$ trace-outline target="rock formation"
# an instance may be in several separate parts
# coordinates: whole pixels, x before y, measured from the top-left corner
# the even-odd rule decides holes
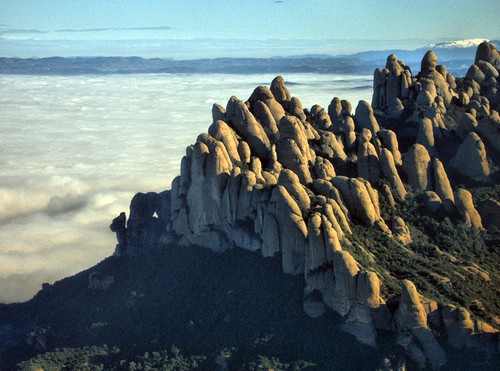
[[[456,171],[465,176],[475,180],[482,181],[487,180],[490,173],[490,167],[487,158],[486,150],[482,140],[476,133],[470,132],[460,146],[457,152],[451,161],[450,164]]]
[[[472,196],[470,192],[460,187],[455,193],[456,207],[465,223],[469,225],[477,228],[482,229],[482,224],[481,217],[475,208],[473,204]]]
[[[408,177],[409,184],[416,190],[427,190],[431,188],[431,174],[430,163],[431,159],[427,150],[423,145],[419,144],[413,145],[405,156],[403,162],[403,169]]]
[[[414,225],[403,219],[399,209],[414,201],[432,218],[446,216],[473,228],[482,229],[481,217],[474,205],[472,194],[464,188],[454,189],[456,172],[475,181],[489,181],[496,168],[490,168],[487,150],[494,154],[498,153],[500,119],[491,99],[497,92],[499,58],[496,49],[483,44],[478,50],[476,63],[462,82],[457,80],[442,66],[438,66],[435,54],[430,51],[423,57],[420,74],[413,76],[410,69],[393,55],[388,57],[385,68],[375,70],[373,104],[360,100],[353,116],[351,103],[333,97],[326,112],[319,104],[305,110],[299,99],[291,95],[282,77],[276,77],[269,88],[262,86],[256,88],[246,102],[232,96],[225,107],[215,104],[212,110],[212,125],[187,150],[181,162],[180,175],[173,180],[171,190],[160,193],[137,194],[132,201],[129,221],[123,213],[113,221],[111,228],[118,236],[117,255],[134,255],[145,249],[173,241],[182,245],[196,244],[218,251],[238,247],[280,259],[283,273],[305,276],[304,310],[313,317],[321,316],[327,310],[333,310],[345,319],[341,327],[363,343],[376,347],[379,330],[397,331],[397,343],[402,345],[407,356],[421,366],[437,369],[446,363],[446,356],[433,331],[444,331],[457,337],[448,345],[458,348],[475,343],[469,339],[472,334],[480,334],[488,344],[494,344],[496,331],[483,322],[474,322],[465,310],[448,307],[426,298],[418,293],[415,284],[403,278],[400,293],[383,299],[381,290],[387,279],[397,281],[394,274],[375,265],[378,251],[369,251],[351,235],[358,227],[365,231],[372,227],[385,238],[399,242],[398,248],[412,255]],[[440,157],[441,143],[451,135],[464,139],[451,155]],[[449,110],[462,110],[455,130],[450,132],[443,119]],[[497,208],[494,200],[478,207],[490,226]],[[401,120],[400,126],[387,129],[380,126],[388,120]],[[413,133],[404,125],[417,123],[420,129]],[[384,299],[390,299],[392,312]]]

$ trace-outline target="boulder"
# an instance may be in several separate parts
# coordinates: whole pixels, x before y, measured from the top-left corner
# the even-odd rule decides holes
[[[381,152],[380,161],[381,170],[384,176],[389,182],[397,199],[401,201],[405,199],[407,194],[406,190],[401,180],[398,172],[396,166],[392,153],[387,149],[383,148]]]
[[[435,155],[435,149],[434,128],[433,123],[430,119],[426,118],[422,118],[420,121],[418,134],[416,143],[420,144],[425,147],[430,155]]]
[[[477,121],[475,117],[469,113],[466,112],[460,117],[456,130],[457,135],[463,140],[471,132],[475,130],[478,125]]]
[[[380,177],[380,164],[378,155],[376,150],[373,144],[367,141],[363,141],[365,142],[361,142],[358,148],[358,157],[357,166],[358,176],[362,177],[370,182],[376,182]],[[366,129],[362,129],[367,131],[370,133],[372,133]]]
[[[293,116],[297,117],[301,122],[305,123],[306,121],[306,116],[303,109],[302,102],[297,98],[296,97],[292,97],[289,104],[289,108],[288,112]]]
[[[335,200],[325,198],[324,204],[322,204],[323,208],[322,212],[325,217],[329,223],[335,231],[338,239],[340,241],[344,239],[346,231],[345,232],[344,228],[348,231],[350,231],[350,228],[345,217],[345,216]]]
[[[277,76],[272,80],[270,89],[273,94],[276,101],[283,105],[284,103],[289,101],[291,100],[291,96],[290,92],[286,86],[285,85],[285,79],[281,76]]]
[[[459,188],[455,193],[455,204],[458,211],[465,223],[470,226],[480,229],[483,228],[482,224],[481,217],[475,208],[473,202],[471,193],[465,189]]]
[[[386,148],[392,153],[394,162],[396,166],[402,166],[402,159],[401,154],[399,150],[399,145],[397,137],[395,132],[391,130],[383,129],[378,132],[376,137],[380,139],[382,145]]]
[[[480,120],[476,129],[476,131],[481,137],[488,145],[488,146],[494,150],[497,155],[500,154],[500,114],[496,111],[492,111],[490,115]]]
[[[438,195],[433,191],[425,191],[423,195],[423,203],[427,211],[428,211],[432,214],[436,214],[441,208],[443,206],[442,201]]]
[[[278,177],[283,167],[282,167],[281,163],[278,162],[278,158],[276,148],[277,147],[273,144],[270,151],[268,160],[268,164],[266,168],[266,171],[273,175],[274,177]]]
[[[385,90],[386,83],[386,79],[389,72],[386,68],[382,69],[377,67],[374,72],[373,85],[372,107],[376,109],[384,109],[386,105],[386,88]]]
[[[500,70],[500,55],[496,48],[494,44],[484,41],[478,47],[476,51],[475,62],[483,61],[488,62],[492,65],[498,70]]]
[[[399,98],[396,98],[391,101],[390,101],[386,110],[386,113],[390,119],[391,118],[397,119],[402,117],[404,113],[405,108],[402,102]]]
[[[283,106],[276,100],[274,95],[272,91],[268,88],[264,86],[258,86],[253,92],[251,96],[249,97],[248,101],[251,107],[253,108],[256,102],[260,100],[267,105],[273,117],[277,123],[281,120],[281,118],[285,116],[285,110]]]
[[[219,120],[224,121],[226,120],[226,114],[225,116],[226,111],[224,107],[216,103],[214,103],[212,109],[212,116],[213,122],[215,122]]]
[[[355,117],[354,115],[355,122],[360,131],[365,128],[371,131],[375,134],[380,130],[379,125],[373,113],[373,109],[369,103],[363,100],[361,100],[356,108]]]
[[[254,154],[261,158],[267,158],[268,153],[271,145],[268,137],[263,128],[255,118],[248,108],[246,104],[234,97],[229,100],[226,110],[226,118],[235,131],[246,141]]]
[[[491,171],[488,161],[485,147],[480,137],[474,132],[470,132],[463,142],[460,145],[455,155],[450,162],[450,166],[459,173],[467,177],[477,181],[487,181]]]
[[[242,163],[245,164],[249,164],[251,160],[251,150],[247,142],[243,140],[240,140],[238,144],[237,151],[238,149],[238,154]]]
[[[325,159],[320,156],[316,156],[314,164],[313,171],[315,178],[323,179],[328,180],[336,176],[335,170],[333,166],[329,160]]]
[[[126,235],[126,255],[133,256],[140,254],[141,250],[158,248],[159,241],[165,227],[165,225],[162,225],[155,214],[159,204],[159,194],[152,192],[145,193],[137,193],[133,198],[130,205],[130,215],[127,222]],[[122,217],[120,217],[115,226],[119,234],[124,232],[121,227]]]
[[[395,217],[392,221],[392,225],[391,229],[394,237],[397,241],[404,245],[407,245],[413,242],[409,228],[406,225],[403,219],[399,217]]]
[[[229,156],[234,164],[239,163],[241,160],[240,156],[238,152],[238,147],[239,143],[236,135],[233,129],[232,129],[223,121],[217,119],[209,128],[208,133],[215,139],[223,143]]]
[[[401,96],[401,89],[403,69],[401,65],[398,62],[396,55],[392,54],[387,57],[386,65],[385,67],[388,72],[386,80],[386,103],[389,104],[397,99]]]
[[[345,116],[343,117],[351,116],[352,114],[352,104],[347,100],[342,99],[341,102],[342,110],[342,114]]]
[[[492,231],[496,229],[500,229],[500,201],[493,198],[488,198],[480,203],[477,208],[481,218],[482,223],[488,230]]]
[[[317,128],[321,130],[325,130],[336,129],[336,127],[332,127],[332,123],[330,117],[325,111],[322,107],[319,111],[317,111],[314,117],[314,124],[315,128]]]
[[[404,158],[403,163],[403,171],[407,174],[409,183],[413,189],[426,191],[432,186],[431,182],[430,163],[431,159],[427,150],[423,145],[417,143],[410,148]]]
[[[308,223],[308,244],[305,256],[305,266],[306,272],[312,271],[327,264],[333,264],[333,251],[341,251],[340,244],[338,240],[336,232],[326,218],[319,213],[315,212],[309,216]]]
[[[311,202],[309,197],[298,177],[294,172],[288,169],[283,169],[280,174],[278,180],[278,184],[284,187],[293,198],[299,207],[302,213],[304,214],[308,212],[311,206]]]
[[[441,96],[444,101],[445,107],[448,107],[451,102],[453,95],[450,87],[443,75],[436,70],[437,62],[437,58],[435,54],[432,50],[428,50],[424,56],[421,62],[421,66],[420,77],[433,81],[435,86],[437,95]]]
[[[275,143],[279,138],[279,132],[277,124],[270,110],[267,105],[263,102],[259,100],[254,103],[253,108],[253,113],[255,117],[260,123],[267,135],[271,143]]]
[[[306,157],[297,143],[293,139],[281,137],[279,141],[277,147],[277,153],[279,161],[283,166],[285,168],[292,170],[299,178],[302,184],[309,184],[312,180],[312,179],[308,165],[308,161]]]
[[[122,256],[126,254],[127,239],[126,222],[126,216],[125,212],[121,212],[116,218],[114,218],[110,226],[110,230],[114,233],[116,233],[117,240],[118,244],[116,246],[115,250],[114,255],[118,256]]]
[[[354,152],[356,148],[357,144],[357,139],[355,129],[355,124],[353,118],[349,116],[344,119],[342,126],[342,129],[343,137],[345,145],[345,149],[349,152]]]
[[[320,137],[319,150],[319,154],[323,156],[328,158],[337,159],[342,162],[346,162],[347,156],[345,152],[342,145],[337,139],[334,134],[328,131],[324,131]]]
[[[452,188],[449,180],[443,165],[437,157],[432,160],[433,175],[434,183],[434,190],[441,200],[444,207],[447,212],[450,213],[454,210],[454,196]]]
[[[398,307],[394,315],[397,326],[399,330],[411,329],[417,327],[422,327],[427,328],[427,315],[424,308],[421,303],[419,295],[415,286],[411,281],[405,279],[402,283],[402,292]]]
[[[337,176],[331,180],[332,185],[340,191],[343,200],[345,200],[350,215],[354,216],[367,226],[372,226],[381,218],[377,213],[376,208],[368,191],[364,183],[356,178],[349,178],[342,176]]]
[[[282,257],[282,267],[284,273],[293,274],[303,274],[305,267],[305,253],[306,241],[308,232],[299,207],[292,197],[284,187],[279,185],[274,188],[268,206],[268,211],[278,223],[279,233],[279,245]]]
[[[359,271],[358,265],[349,252],[345,251],[334,251],[334,261],[335,287],[334,296],[335,300],[333,304],[334,305],[333,309],[342,316],[344,316],[348,314],[356,298],[356,289],[357,275]]]
[[[337,127],[339,127],[344,118],[344,116],[342,112],[342,108],[341,101],[338,97],[334,97],[330,103],[328,107],[328,114],[331,120],[332,124],[333,124]]]

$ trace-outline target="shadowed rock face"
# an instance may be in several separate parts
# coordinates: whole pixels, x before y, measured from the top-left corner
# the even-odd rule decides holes
[[[462,143],[453,159],[451,160],[450,165],[458,172],[472,179],[482,181],[487,180],[490,173],[490,167],[487,158],[486,150],[484,144],[479,136],[475,133],[471,132]]]
[[[385,199],[391,210],[396,210],[404,200],[415,197],[428,212],[449,216],[460,215],[467,226],[482,229],[481,217],[474,207],[471,193],[464,189],[453,190],[455,184],[446,172],[451,169],[475,180],[486,180],[490,174],[487,149],[498,150],[498,114],[481,93],[494,91],[484,81],[498,78],[495,51],[484,45],[476,64],[483,75],[474,72],[461,88],[443,66],[439,66],[434,52],[427,52],[422,61],[422,70],[416,77],[394,54],[388,57],[385,68],[375,70],[373,106],[364,101],[358,103],[353,117],[351,103],[334,97],[326,111],[318,104],[305,111],[298,98],[292,96],[281,76],[275,78],[270,87],[258,86],[246,102],[232,96],[225,109],[216,103],[212,109],[213,122],[206,133],[200,135],[194,145],[188,147],[182,160],[180,176],[174,179],[171,190],[158,194],[138,194],[132,202],[129,223],[123,213],[110,225],[118,237],[117,254],[135,255],[143,249],[175,239],[179,244],[196,244],[220,251],[234,247],[260,252],[263,257],[278,256],[281,260],[283,273],[305,276],[304,308],[312,317],[321,316],[327,307],[344,317],[343,329],[365,344],[377,346],[378,329],[395,331],[408,356],[423,367],[438,368],[446,362],[446,357],[431,329],[445,330],[439,319],[444,307],[421,296],[411,281],[401,280],[402,293],[391,299],[397,309],[391,313],[380,293],[384,283],[381,274],[371,271],[350,254],[353,227],[356,223],[369,228],[375,227],[397,242],[401,250],[412,244],[412,235],[405,221],[379,203]],[[449,333],[466,333],[471,323],[448,314],[446,328]],[[456,131],[450,132],[443,117],[449,109],[463,109]],[[457,137],[456,153],[440,159],[441,144],[452,135]],[[398,137],[408,123],[420,125],[417,133],[400,148]],[[400,120],[394,130],[382,129],[374,113],[374,107],[385,119]],[[491,340],[495,332],[481,323],[473,330]],[[463,101],[478,102],[464,108]],[[451,346],[462,346],[466,341],[461,340]],[[374,254],[364,252],[373,260]]]

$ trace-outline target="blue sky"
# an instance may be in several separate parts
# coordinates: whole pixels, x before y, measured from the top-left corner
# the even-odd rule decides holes
[[[325,40],[343,40],[352,41],[353,45],[368,40],[394,40],[398,47],[413,46],[412,42],[438,41],[469,38],[480,38],[491,39],[500,38],[500,2],[496,0],[453,0],[407,2],[364,0],[343,1],[327,0],[249,0],[179,1],[157,0],[139,1],[133,0],[53,0],[49,1],[29,0],[1,0],[0,5],[0,54],[5,55],[26,49],[41,52],[45,46],[51,52],[55,41],[59,41],[60,54],[89,51],[104,52],[110,41],[121,41],[123,51],[131,40],[158,40],[168,43],[161,46],[168,48],[171,41],[200,39],[261,41],[266,40],[281,40],[286,43],[296,40],[320,41]],[[75,41],[84,41],[85,47],[75,48]]]

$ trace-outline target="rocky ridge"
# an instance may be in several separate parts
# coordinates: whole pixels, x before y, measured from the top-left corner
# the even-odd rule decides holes
[[[402,218],[388,219],[383,212],[382,202],[396,209],[399,203],[413,197],[424,197],[427,212],[459,215],[470,228],[483,229],[482,216],[474,206],[471,193],[450,180],[456,174],[471,181],[489,184],[493,183],[491,163],[500,154],[500,91],[500,56],[493,45],[486,42],[478,46],[476,59],[463,80],[457,80],[441,65],[431,50],[422,59],[420,74],[415,75],[394,55],[389,55],[385,68],[375,70],[373,102],[360,101],[354,111],[350,102],[334,97],[326,110],[318,105],[305,109],[298,98],[292,96],[281,76],[276,77],[269,87],[259,85],[245,102],[232,96],[225,107],[214,104],[209,132],[201,134],[182,159],[180,175],[173,180],[171,190],[160,193],[137,194],[132,201],[128,222],[124,212],[112,222],[111,229],[118,234],[117,254],[133,256],[174,240],[185,245],[200,245],[218,252],[235,247],[261,252],[264,257],[279,256],[284,273],[305,276],[304,309],[312,317],[321,316],[325,310],[333,310],[345,318],[342,328],[364,343],[376,347],[380,331],[391,331],[397,334],[397,343],[405,348],[407,356],[421,367],[438,368],[446,364],[446,354],[436,332],[446,333],[450,347],[472,349],[494,353],[499,351],[498,330],[480,320],[472,318],[466,309],[434,301],[419,294],[414,284],[406,279],[401,280],[401,293],[393,298],[384,297],[380,292],[385,280],[379,272],[369,270],[348,251],[353,226],[358,224],[381,231],[404,247],[412,242],[411,232]],[[440,144],[451,137],[460,138],[458,149],[450,159],[440,153]],[[380,117],[398,123],[408,145],[403,147],[395,131],[383,127]],[[458,118],[451,124],[447,121],[452,111]],[[416,133],[410,134],[403,128],[418,127]]]

